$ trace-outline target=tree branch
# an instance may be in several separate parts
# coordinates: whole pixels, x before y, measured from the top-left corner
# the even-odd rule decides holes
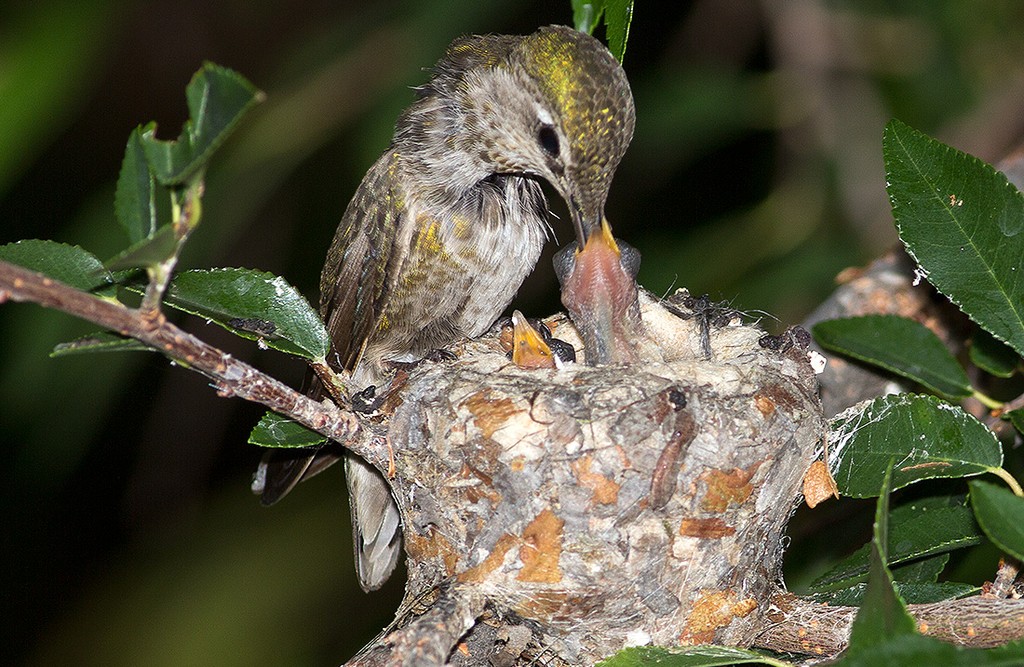
[[[915,620],[919,632],[957,645],[976,648],[990,648],[1024,638],[1024,600],[976,596],[927,604],[908,604],[908,611]],[[786,593],[780,593],[772,597],[772,612],[768,614],[770,622],[755,640],[753,646],[780,652],[791,652],[804,654],[835,655],[847,646],[852,622],[859,608],[830,606]]]
[[[9,300],[34,303],[73,315],[142,342],[183,366],[187,367],[211,379],[220,396],[235,396],[260,404],[344,445],[369,461],[384,462],[388,456],[386,444],[371,431],[363,428],[357,415],[330,404],[316,401],[172,324],[160,313],[146,313],[74,288],[44,275],[0,260],[0,303]]]

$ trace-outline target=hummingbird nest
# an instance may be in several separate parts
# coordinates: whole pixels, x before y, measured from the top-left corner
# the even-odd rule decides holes
[[[750,644],[768,622],[767,600],[780,588],[784,529],[801,496],[801,480],[814,458],[824,426],[806,333],[797,329],[777,338],[682,292],[663,302],[641,291],[642,332],[636,343],[639,363],[595,367],[573,362],[557,369],[521,370],[508,359],[496,332],[458,346],[456,362],[422,364],[412,369],[364,437],[388,440],[394,458],[375,462],[389,477],[403,518],[408,570],[406,597],[393,625],[349,664],[420,664],[590,664],[630,645]],[[582,348],[571,321],[558,315],[547,321],[555,336]]]

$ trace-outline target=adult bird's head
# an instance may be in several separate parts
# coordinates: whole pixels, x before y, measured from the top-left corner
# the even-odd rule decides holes
[[[441,143],[451,150],[443,151],[444,161],[424,159],[425,166],[439,190],[458,191],[496,176],[518,175],[547,180],[567,203],[580,249],[591,232],[599,229],[612,177],[632,137],[635,123],[634,103],[624,71],[606,47],[595,38],[565,26],[547,26],[527,36],[486,35],[465,37],[454,41],[437,66],[431,84],[421,90],[422,100],[410,110],[408,142],[414,149],[433,148]],[[432,150],[418,152],[439,155],[443,152]]]

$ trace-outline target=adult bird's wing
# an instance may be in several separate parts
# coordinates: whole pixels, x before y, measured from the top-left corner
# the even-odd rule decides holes
[[[397,275],[397,267],[388,267],[392,261],[398,261],[393,250],[405,211],[401,196],[396,190],[390,172],[397,166],[394,151],[387,151],[370,169],[347,207],[329,251],[321,277],[320,313],[325,322],[332,346],[328,362],[338,370],[353,370],[358,363],[366,340],[377,326],[381,311],[391,287],[386,277]],[[316,449],[272,450],[265,455],[257,474],[262,487],[255,487],[264,505],[272,505],[282,498],[299,482],[320,472],[342,457],[344,449],[335,443],[329,443]],[[307,382],[307,395],[320,400],[326,393],[319,379],[311,373]]]

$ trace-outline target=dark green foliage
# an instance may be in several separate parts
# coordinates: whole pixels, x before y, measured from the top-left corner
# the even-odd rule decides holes
[[[620,62],[623,60],[633,14],[633,0],[572,0],[573,18],[575,26],[578,30],[592,34],[603,16],[606,29],[606,36],[609,49]]]
[[[951,398],[963,398],[971,395],[972,391],[966,374],[961,366],[933,332],[917,322],[897,316],[883,315],[870,315],[819,322],[813,329],[814,337],[825,348],[881,367],[915,381],[936,392]]]
[[[892,565],[913,561],[940,554],[977,544],[981,541],[981,534],[970,508],[960,505],[949,505],[946,498],[938,498],[928,502],[913,502],[895,509],[889,518],[889,528],[888,563]],[[832,569],[811,583],[811,592],[820,593],[839,590],[867,580],[871,551],[870,546],[866,545],[835,565]],[[927,579],[934,582],[942,567]],[[920,582],[920,574],[911,575],[904,571],[905,576],[910,576]],[[941,566],[946,562],[936,560]]]
[[[756,651],[730,647],[712,646],[700,646],[689,648],[636,647],[624,650],[612,657],[599,663],[597,667],[643,667],[656,665],[660,667],[725,667],[730,665],[753,664],[784,665],[788,664]]]
[[[1020,354],[1024,354],[1024,245],[1024,198],[1002,173],[974,157],[940,143],[894,119],[886,128],[883,144],[889,196],[900,237],[930,283],[947,296],[969,316],[998,339],[1004,341]]]
[[[1020,367],[1021,357],[1012,348],[996,339],[993,335],[983,329],[979,329],[972,338],[969,353],[971,363],[995,377],[1008,378]]]
[[[299,292],[282,278],[268,273],[238,268],[222,268],[216,269],[183,271],[176,275],[168,287],[167,304],[200,317],[205,317],[242,337],[259,341],[272,348],[314,360],[323,360],[327,355],[329,343],[326,331],[318,315]]]
[[[82,248],[52,241],[31,239],[0,246],[0,259],[45,274],[54,279],[84,291],[90,291],[112,284],[112,278],[101,262],[93,255]]]
[[[970,483],[971,501],[980,525],[989,538],[1004,551],[1020,561],[1024,560],[1024,498],[1014,494],[1004,488],[985,481],[975,480]]]
[[[231,133],[248,110],[263,99],[263,94],[243,77],[231,70],[207,62],[196,74],[186,88],[186,95],[190,116],[177,140],[170,141],[157,139],[155,122],[141,128],[140,141],[150,169],[160,184],[166,187],[185,186],[203,170],[215,151]]]
[[[267,412],[253,429],[248,440],[250,444],[265,447],[307,447],[319,445],[325,442],[326,438],[285,417],[272,412]]]
[[[882,479],[889,472],[889,460],[894,458],[896,462],[893,478],[894,488],[900,488],[917,481],[933,478],[962,477],[984,473],[1002,465],[1002,449],[994,434],[982,423],[958,407],[931,396],[901,394],[879,397],[865,406],[856,407],[837,416],[830,425],[830,447],[840,455],[840,461],[833,471],[841,494],[859,498],[876,496]]]

